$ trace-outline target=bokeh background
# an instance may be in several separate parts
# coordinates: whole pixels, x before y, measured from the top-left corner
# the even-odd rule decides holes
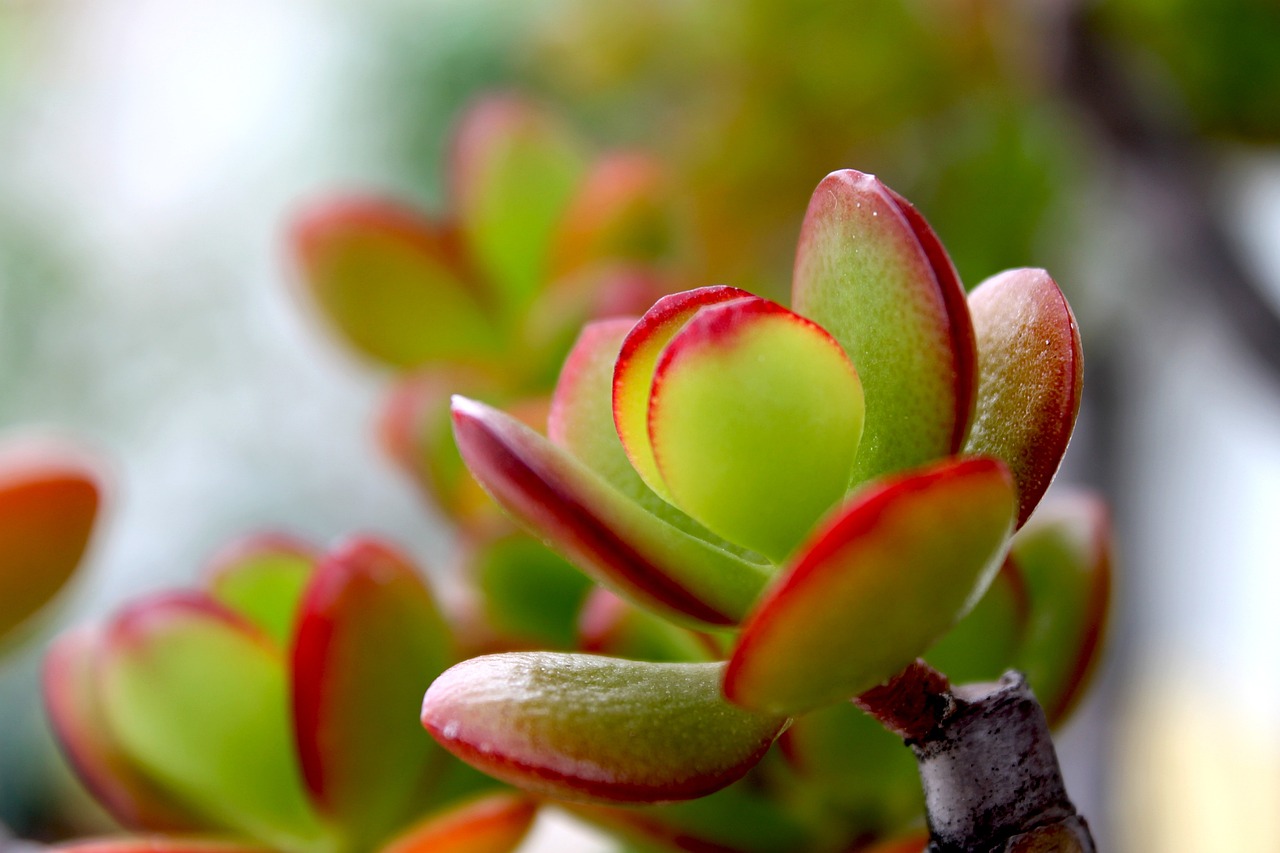
[[[18,833],[52,839],[102,827],[58,758],[39,714],[39,654],[61,625],[103,613],[141,591],[186,583],[220,543],[252,529],[283,528],[324,543],[355,530],[382,532],[441,573],[450,563],[450,532],[374,447],[370,424],[388,378],[341,349],[297,290],[282,240],[290,214],[308,199],[345,189],[376,192],[434,208],[442,203],[442,150],[453,118],[474,96],[497,89],[532,95],[602,146],[650,149],[669,162],[687,218],[698,283],[729,283],[783,298],[798,227],[812,186],[836,167],[874,172],[917,204],[940,232],[968,286],[1007,266],[1047,266],[1068,293],[1084,331],[1087,399],[1061,481],[1103,490],[1113,505],[1119,552],[1115,606],[1101,679],[1059,743],[1070,786],[1106,849],[1136,851],[1280,850],[1280,440],[1280,6],[1273,0],[918,0],[712,2],[580,0],[0,0],[0,427],[70,433],[98,448],[114,465],[109,511],[79,580],[19,653],[0,660],[0,819]],[[534,836],[545,849],[609,850],[587,834],[555,825]]]

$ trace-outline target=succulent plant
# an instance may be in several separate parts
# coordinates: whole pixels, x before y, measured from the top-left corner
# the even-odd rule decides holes
[[[514,849],[533,818],[533,805],[526,796],[497,792],[494,785],[453,760],[426,737],[415,720],[418,686],[456,660],[451,632],[417,569],[399,552],[373,539],[355,538],[325,554],[291,538],[274,534],[250,537],[229,547],[209,564],[200,589],[158,594],[129,605],[100,627],[79,628],[57,639],[45,661],[46,706],[59,742],[79,777],[113,817],[138,835],[109,842],[78,842],[78,851],[269,849],[283,851],[497,851]]]
[[[602,605],[625,639],[599,648],[612,653],[663,637],[664,661],[543,651],[497,654],[464,661],[441,675],[426,693],[421,720],[442,745],[479,769],[531,791],[583,804],[581,813],[651,838],[690,837],[731,849],[844,849],[856,838],[898,830],[911,821],[891,772],[868,784],[857,708],[886,704],[880,692],[929,675],[917,657],[932,654],[959,676],[995,677],[1008,665],[1024,667],[1056,713],[1069,707],[1094,659],[1106,601],[1108,561],[1105,518],[1088,498],[1031,519],[1065,452],[1078,409],[1082,376],[1080,342],[1073,315],[1054,281],[1043,270],[1011,270],[987,280],[967,298],[940,242],[916,209],[873,177],[848,170],[830,175],[817,187],[805,218],[794,273],[792,310],[732,287],[708,287],[663,297],[640,318],[605,319],[586,326],[566,361],[551,404],[546,437],[500,409],[460,397],[453,401],[454,430],[463,459],[481,484],[516,520],[612,592],[666,621],[635,622],[627,605]],[[726,796],[766,803],[755,814],[777,813],[780,835],[730,840],[732,821],[710,819]],[[750,772],[757,778],[700,801],[639,811],[616,805],[690,800],[723,789]],[[872,744],[864,750],[873,773],[882,765]],[[918,739],[909,720],[894,730]]]

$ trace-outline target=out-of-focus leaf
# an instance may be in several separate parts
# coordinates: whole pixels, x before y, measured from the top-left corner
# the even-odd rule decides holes
[[[830,332],[847,351],[861,379],[866,399],[866,428],[856,461],[853,483],[929,462],[960,450],[973,410],[976,364],[973,330],[959,280],[939,241],[920,214],[874,177],[846,169],[827,176],[815,190],[802,227],[793,280],[793,308]]]
[[[525,795],[505,792],[489,795],[451,807],[425,818],[382,848],[380,853],[508,853],[515,850],[528,832],[537,812],[537,803]]]
[[[272,853],[271,848],[238,842],[187,837],[153,836],[78,840],[56,845],[48,849],[62,853]]]
[[[932,666],[944,673],[954,682],[965,683],[996,680],[1012,665],[1025,637],[1029,615],[1029,602],[1025,582],[1012,560],[1006,560],[981,599],[972,610],[938,641],[925,657]]]
[[[652,490],[661,496],[668,497],[649,439],[649,405],[654,373],[659,359],[667,344],[701,308],[730,300],[753,297],[745,291],[725,286],[713,286],[673,294],[658,301],[640,320],[626,338],[617,359],[613,380],[613,411],[616,429],[632,465]]]
[[[473,359],[491,356],[499,341],[484,308],[484,296],[469,281],[451,233],[409,209],[389,202],[363,199],[344,199],[305,210],[293,225],[292,242],[297,265],[306,286],[325,315],[349,343],[364,354],[394,369],[413,368],[436,359]]]
[[[607,589],[596,587],[583,605],[579,623],[578,648],[585,652],[650,662],[705,662],[718,658],[716,643],[712,637],[677,626],[620,598]]]
[[[263,630],[283,649],[291,640],[299,600],[320,554],[308,544],[285,534],[267,533],[247,537],[231,544],[216,554],[205,569],[205,585],[210,595],[222,604],[236,611]]]
[[[510,644],[534,644],[538,646],[565,649],[573,647],[578,613],[593,584],[583,573],[541,543],[521,532],[490,541],[480,546],[471,560],[472,575],[480,592],[486,622]]]
[[[472,472],[486,489],[521,523],[603,584],[677,619],[715,625],[735,624],[747,611],[768,577],[769,568],[747,561],[685,533],[657,518],[600,479],[573,457],[506,414],[474,401],[456,397],[453,408],[458,447]]]
[[[423,724],[449,751],[486,772],[531,791],[587,802],[650,802],[683,800],[706,795],[737,779],[759,760],[786,722],[785,718],[746,711],[724,701],[719,688],[724,664],[656,664],[593,656],[549,653],[512,653],[475,658],[454,666],[432,684],[423,701]]]
[[[656,262],[671,254],[676,240],[676,226],[667,179],[660,164],[644,154],[624,153],[603,158],[591,168],[584,183],[568,208],[554,249],[554,267],[559,275],[570,273],[589,263],[603,259],[638,262]]]
[[[665,347],[654,374],[648,417],[650,440],[660,475],[673,502],[717,534],[781,561],[846,490],[863,423],[863,397],[858,377],[840,345],[818,326],[766,299],[743,299],[702,308]]]
[[[100,477],[81,453],[68,448],[22,444],[5,449],[0,455],[0,642],[57,593],[72,575],[87,547],[100,502]]]
[[[295,757],[283,663],[273,641],[248,621],[204,595],[175,593],[141,601],[120,614],[108,627],[97,667],[103,715],[122,746],[147,773],[201,812],[221,824],[288,849],[316,844],[324,832],[305,794]]]
[[[1092,495],[1078,493],[1056,497],[1045,505],[1014,538],[1011,556],[1025,578],[1030,600],[1030,616],[1026,638],[1015,663],[1026,675],[1052,726],[1064,720],[1080,697],[1099,658],[1109,605],[1111,572],[1111,531],[1104,503]]]
[[[1019,490],[1019,526],[1025,523],[1047,489],[1065,453],[1079,407],[1083,376],[1081,344],[1074,316],[1056,283],[1042,269],[1009,270],[985,281],[969,296],[979,354],[979,384],[975,420],[964,450],[968,453],[994,456],[1007,462]]]
[[[566,131],[530,105],[510,97],[494,97],[479,103],[461,120],[454,142],[451,177],[452,200],[462,232],[481,272],[492,282],[508,316],[518,315],[549,279],[550,249],[556,231],[585,171],[584,157]]]
[[[925,853],[929,840],[928,832],[918,832],[903,837],[879,843],[867,849],[862,853]]]
[[[851,698],[898,673],[975,605],[1001,564],[1017,507],[1010,475],[1003,464],[988,457],[948,461],[869,486],[832,514],[767,591],[746,623],[726,673],[725,692],[730,699],[749,708],[792,714]]]
[[[190,831],[205,828],[208,822],[199,818],[138,767],[114,736],[101,708],[95,673],[96,659],[102,643],[102,634],[98,630],[85,628],[63,634],[50,647],[43,664],[43,692],[48,718],[63,752],[81,780],[108,812],[125,827],[138,830],[163,831]]]
[[[344,827],[357,847],[381,838],[410,817],[430,779],[439,769],[443,756],[419,728],[412,713],[423,685],[440,673],[450,661],[449,633],[426,586],[405,557],[370,539],[356,539],[328,555],[320,564],[303,597],[292,658],[293,707],[298,753],[306,784],[319,807]]]

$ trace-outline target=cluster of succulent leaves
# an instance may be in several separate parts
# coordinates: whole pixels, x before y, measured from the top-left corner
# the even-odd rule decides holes
[[[1011,664],[1024,669],[1055,722],[1073,703],[1095,656],[1109,582],[1105,518],[1092,498],[1053,502],[1031,518],[1064,454],[1079,406],[1082,362],[1075,320],[1055,282],[1041,270],[1017,269],[994,276],[966,296],[942,245],[916,210],[873,177],[846,170],[826,177],[809,204],[796,259],[792,310],[732,287],[709,287],[665,296],[644,314],[589,323],[569,355],[554,394],[545,435],[498,409],[458,396],[452,407],[458,447],[476,478],[514,517],[603,586],[581,614],[582,645],[596,653],[514,652],[481,656],[453,667],[432,684],[423,702],[423,723],[443,746],[478,768],[537,794],[575,803],[580,814],[640,837],[732,849],[844,849],[855,840],[903,829],[921,816],[910,754],[848,702],[924,656],[957,679],[992,678]]]

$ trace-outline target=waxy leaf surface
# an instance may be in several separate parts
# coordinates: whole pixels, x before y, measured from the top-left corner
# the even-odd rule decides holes
[[[980,376],[975,417],[965,452],[1002,458],[1013,474],[1019,490],[1019,526],[1025,523],[1047,489],[1065,453],[1079,409],[1083,375],[1081,344],[1074,316],[1056,283],[1041,269],[1010,270],[984,281],[968,298],[978,344]]]
[[[701,309],[667,345],[655,370],[649,410],[650,441],[663,482],[674,503],[716,533],[781,562],[826,510],[838,502],[846,491],[863,424],[863,398],[857,375],[841,347],[823,329],[766,299],[733,300]]]
[[[235,542],[218,553],[206,568],[206,588],[213,598],[251,621],[271,637],[283,650],[291,641],[300,597],[319,557],[318,552],[306,543],[282,534],[261,534]]]
[[[479,104],[463,117],[453,144],[453,160],[450,175],[453,206],[473,257],[487,281],[491,281],[508,312],[520,313],[549,277],[550,251],[555,234],[585,170],[585,161],[576,144],[562,128],[527,104],[511,98],[493,98]]]
[[[649,439],[649,406],[654,374],[663,349],[701,308],[735,299],[756,298],[745,291],[725,286],[713,286],[673,294],[658,301],[640,320],[626,338],[617,359],[613,380],[613,413],[617,432],[635,470],[657,494],[668,497]]]
[[[124,748],[147,773],[199,811],[222,824],[288,849],[315,843],[323,833],[302,786],[295,755],[283,663],[273,641],[246,620],[201,594],[173,594],[137,603],[117,617],[108,628],[98,668],[103,714]]]
[[[1026,638],[1015,663],[1026,675],[1051,724],[1060,723],[1073,709],[1097,664],[1108,613],[1111,576],[1111,534],[1105,506],[1096,497],[1078,492],[1051,499],[1014,538],[1011,555],[1026,581],[1030,602],[1030,617]]]
[[[999,567],[1015,515],[1015,498],[1008,470],[997,460],[979,458],[942,463],[866,487],[825,521],[765,594],[743,629],[726,674],[725,695],[745,707],[791,714],[851,698],[899,672],[974,606]]]
[[[81,464],[71,452],[64,454],[58,448],[19,444],[0,455],[0,641],[52,598],[61,589],[77,567],[85,551],[99,507],[100,491],[98,476],[87,464]]]
[[[657,664],[593,656],[546,653],[513,653],[472,659],[450,669],[431,686],[423,701],[423,722],[440,743],[462,759],[495,776],[532,791],[575,800],[607,802],[645,802],[672,801],[703,796],[729,784],[756,763],[785,724],[784,718],[747,711],[726,703],[719,690],[723,663]]]
[[[359,844],[382,838],[412,814],[418,797],[443,758],[429,738],[424,738],[412,713],[422,687],[443,670],[450,658],[448,630],[416,570],[402,555],[372,540],[355,539],[322,560],[303,598],[292,660],[294,717],[299,757],[307,787],[322,810],[339,821]]]
[[[499,340],[483,308],[483,297],[467,279],[451,234],[412,211],[385,201],[345,200],[305,212],[293,228],[294,251],[301,276],[325,315],[351,345],[368,356],[396,369],[412,368],[436,359],[471,359],[491,355]]]
[[[485,796],[454,806],[425,818],[382,848],[380,853],[509,853],[517,848],[529,831],[537,812],[537,802],[524,795],[504,792]]]
[[[872,176],[848,170],[829,174],[815,190],[803,224],[793,277],[793,310],[819,323],[846,349],[861,379],[866,401],[866,429],[855,463],[854,483],[935,460],[958,451],[964,439],[973,409],[976,362],[972,325],[965,307],[963,289],[937,238],[915,210]]]
[[[208,823],[178,801],[159,784],[140,769],[113,734],[101,708],[96,677],[96,660],[103,641],[99,630],[85,628],[62,634],[50,647],[43,664],[43,692],[48,718],[64,754],[80,779],[104,808],[125,827],[137,830],[166,831],[188,831],[205,827]]]
[[[678,619],[716,625],[734,624],[743,617],[767,579],[769,568],[747,561],[685,533],[658,518],[603,481],[573,457],[510,416],[475,401],[455,397],[454,410],[455,433],[461,453],[476,478],[519,522],[600,582]]]

